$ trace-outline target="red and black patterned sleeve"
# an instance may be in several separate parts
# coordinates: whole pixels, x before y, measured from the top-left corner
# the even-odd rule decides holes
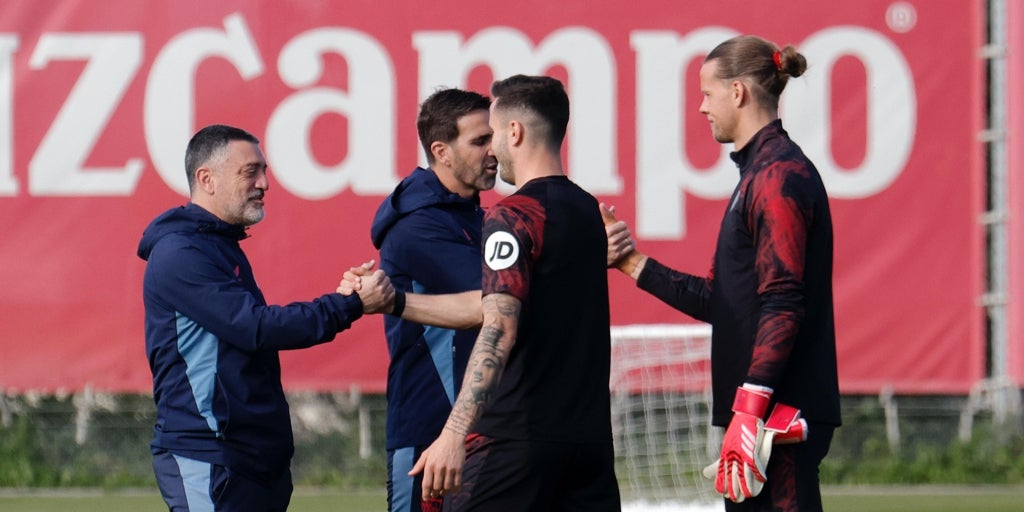
[[[524,303],[529,293],[530,278],[534,263],[539,256],[543,245],[543,229],[545,222],[545,210],[536,200],[524,196],[512,195],[490,208],[485,216],[483,229],[484,257],[482,269],[482,294],[502,293],[511,295]]]
[[[710,309],[711,289],[714,271],[713,267],[707,278],[689,274],[672,269],[664,265],[653,258],[648,257],[643,269],[637,279],[637,286],[651,294],[675,309],[686,314],[699,321],[711,323]]]
[[[747,220],[756,249],[756,269],[758,281],[758,293],[761,299],[761,311],[751,363],[747,378],[748,382],[773,387],[777,385],[791,354],[800,325],[804,318],[806,307],[804,275],[808,228],[813,219],[813,203],[804,191],[809,171],[797,161],[781,161],[771,165],[756,176],[751,186],[752,198]]]

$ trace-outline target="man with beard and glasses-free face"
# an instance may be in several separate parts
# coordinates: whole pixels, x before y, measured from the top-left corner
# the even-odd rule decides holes
[[[381,267],[394,283],[399,302],[384,319],[390,361],[388,370],[386,444],[388,460],[388,499],[390,512],[415,512],[441,509],[442,497],[420,501],[420,479],[408,475],[423,449],[440,434],[462,380],[480,320],[481,254],[481,231],[483,216],[479,194],[494,187],[498,164],[490,149],[492,132],[488,124],[490,99],[475,92],[443,88],[424,100],[417,119],[418,134],[429,166],[414,169],[380,205],[371,228],[371,240],[380,253]],[[436,309],[435,314],[464,315],[466,319],[420,317],[417,310],[421,304],[416,294],[460,294],[461,305]]]
[[[268,189],[267,164],[255,137],[242,129],[214,124],[197,132],[188,143],[185,160],[191,202],[164,212],[150,223],[139,242],[138,255],[147,261],[143,285],[145,316],[146,351],[152,372],[157,415],[152,444],[156,480],[168,508],[176,512],[201,511],[285,512],[292,492],[290,462],[294,449],[289,410],[282,387],[279,350],[304,348],[329,341],[365,313],[376,313],[393,302],[393,288],[381,270],[364,276],[359,295],[329,293],[311,301],[278,306],[267,305],[239,242],[247,237],[247,228],[263,219],[265,195]]]
[[[621,504],[614,470],[609,393],[610,341],[607,278],[607,239],[596,199],[567,178],[561,162],[561,148],[569,117],[569,101],[561,82],[549,77],[518,75],[493,83],[490,125],[494,131],[492,146],[503,180],[518,187],[516,193],[500,201],[485,214],[483,232],[482,299],[483,323],[469,359],[460,393],[439,437],[419,458],[411,474],[422,475],[422,498],[446,495],[446,509],[483,511],[546,510],[619,511]]]
[[[703,99],[699,111],[707,117],[715,141],[734,144],[733,158],[739,169],[739,180],[722,222],[711,271],[705,278],[676,271],[632,248],[628,228],[605,208],[609,244],[619,255],[608,260],[636,281],[638,286],[682,312],[713,325],[712,350],[713,424],[726,428],[720,458],[705,471],[725,498],[726,511],[814,512],[822,510],[818,471],[840,419],[832,287],[833,235],[828,197],[816,168],[789,137],[778,115],[779,98],[789,78],[802,75],[808,63],[791,45],[781,49],[756,36],[740,36],[721,43],[706,58],[699,72]]]

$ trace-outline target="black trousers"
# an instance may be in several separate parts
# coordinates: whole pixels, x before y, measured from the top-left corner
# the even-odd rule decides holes
[[[617,512],[621,510],[620,497],[614,470],[614,455],[611,440],[606,443],[565,443],[496,439],[475,435],[467,439],[467,457],[463,472],[462,490],[446,497],[444,511],[449,512],[555,512]]]

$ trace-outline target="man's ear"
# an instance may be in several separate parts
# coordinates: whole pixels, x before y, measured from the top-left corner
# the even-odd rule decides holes
[[[215,189],[213,177],[213,170],[204,166],[198,168],[195,173],[196,186],[198,190],[208,194],[213,194]]]
[[[737,108],[746,105],[751,99],[751,92],[746,82],[742,80],[733,80],[731,84],[731,92],[734,105]]]
[[[509,122],[508,136],[509,138],[508,142],[510,146],[516,146],[521,145],[525,136],[525,126],[520,122],[516,120],[513,120]]]
[[[439,162],[446,166],[450,166],[450,146],[446,143],[438,141],[433,141],[430,146],[430,150],[434,158],[434,162]]]

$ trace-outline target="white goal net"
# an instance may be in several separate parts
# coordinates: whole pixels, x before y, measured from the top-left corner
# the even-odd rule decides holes
[[[616,467],[624,500],[688,502],[708,502],[716,500],[712,482],[701,477],[701,469],[717,457],[721,434],[710,426],[710,325],[632,325],[611,327],[612,353],[610,382]]]

